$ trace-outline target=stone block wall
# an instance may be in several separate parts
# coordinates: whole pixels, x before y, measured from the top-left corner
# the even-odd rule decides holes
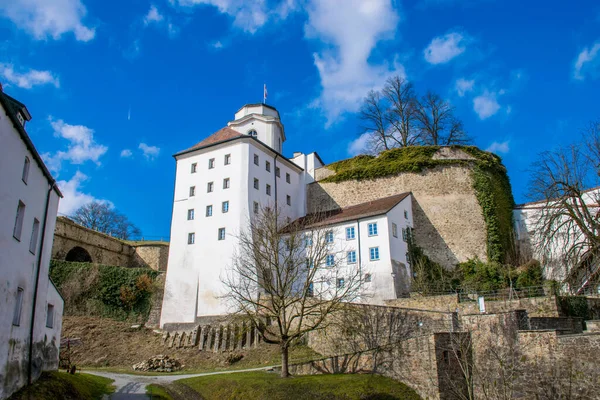
[[[159,271],[166,271],[167,267],[169,247],[168,243],[153,242],[146,244],[134,244],[132,245],[134,252],[131,257],[130,264],[131,266],[142,267],[147,267]]]
[[[321,211],[350,206],[405,192],[413,192],[413,216],[415,241],[431,259],[448,268],[472,258],[477,257],[483,261],[487,260],[487,251],[486,247],[487,233],[482,213],[473,188],[472,167],[465,166],[439,166],[416,173],[401,173],[395,176],[366,180],[351,180],[338,183],[318,181],[334,173],[325,167],[316,170],[316,181],[308,186],[307,207],[309,212]]]

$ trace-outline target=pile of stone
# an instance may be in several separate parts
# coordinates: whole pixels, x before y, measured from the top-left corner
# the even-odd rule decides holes
[[[141,362],[137,364],[133,365],[133,369],[137,371],[167,372],[172,372],[180,370],[184,367],[178,360],[165,355],[159,355],[150,358],[146,361]]]

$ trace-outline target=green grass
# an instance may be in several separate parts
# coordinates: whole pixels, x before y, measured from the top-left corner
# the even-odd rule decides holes
[[[173,400],[172,398],[161,385],[151,384],[146,387],[146,394],[153,400]]]
[[[113,380],[107,378],[85,374],[77,374],[73,375],[62,372],[44,372],[40,377],[33,385],[23,388],[8,399],[13,400],[26,400],[41,399],[50,400],[54,399],[67,400],[94,400],[101,399],[103,395],[112,393],[113,389],[111,384]]]
[[[183,379],[177,382],[188,386],[197,392],[206,400],[260,400],[264,399],[275,400],[291,400],[300,399],[323,400],[391,400],[395,399],[410,400],[419,400],[420,398],[416,392],[404,384],[379,375],[355,374],[347,374],[296,376],[285,379],[280,378],[276,373],[258,372],[250,372]]]

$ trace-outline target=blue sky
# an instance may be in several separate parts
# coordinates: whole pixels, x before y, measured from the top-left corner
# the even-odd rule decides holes
[[[140,227],[147,239],[169,236],[175,160],[170,155],[192,145],[225,125],[242,104],[262,101],[263,82],[268,86],[268,102],[280,110],[288,139],[284,146],[284,153],[317,151],[327,163],[348,157],[361,151],[363,142],[356,113],[367,90],[380,87],[389,75],[404,75],[420,93],[433,89],[451,102],[477,146],[497,152],[507,165],[517,203],[527,201],[527,169],[538,153],[577,139],[581,128],[589,121],[600,118],[598,103],[600,68],[600,4],[594,1],[423,0],[403,1],[381,0],[138,0],[117,2],[108,0],[0,0],[0,78],[5,91],[26,104],[34,118],[26,128],[65,192],[60,211],[65,214],[94,199],[110,201]]]

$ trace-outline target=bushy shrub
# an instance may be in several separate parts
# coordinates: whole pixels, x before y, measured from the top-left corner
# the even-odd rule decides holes
[[[144,268],[131,268],[52,260],[50,267],[50,276],[65,299],[65,315],[94,315],[119,319],[146,319],[150,310],[150,301],[153,289],[153,282],[159,272]]]
[[[536,286],[541,286],[543,283],[543,276],[541,264],[536,260],[532,260],[519,268],[519,273],[516,279],[516,286],[519,288],[531,287]]]

